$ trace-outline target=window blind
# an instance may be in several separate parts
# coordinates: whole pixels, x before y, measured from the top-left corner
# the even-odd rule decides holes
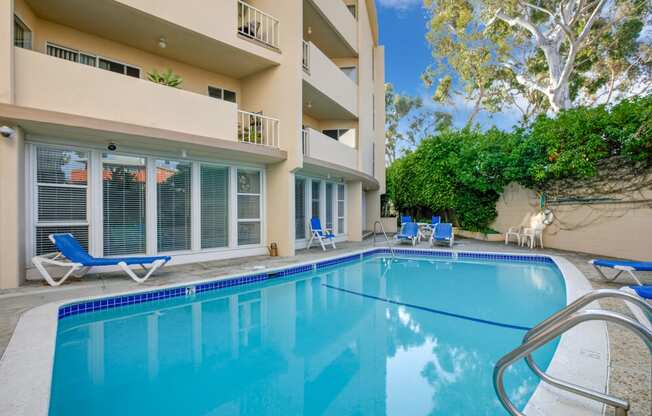
[[[201,164],[201,175],[201,245],[202,249],[228,246],[228,168]]]
[[[338,225],[337,230],[338,234],[344,234],[345,232],[345,188],[343,184],[337,184],[337,209]]]
[[[191,249],[191,164],[188,162],[156,160],[157,201],[157,244],[159,252],[187,250]]]
[[[305,179],[300,178],[296,178],[295,181],[295,239],[304,239],[306,236],[306,222],[305,185]]]
[[[320,182],[315,180],[311,181],[311,190],[312,214],[311,212],[312,217],[320,218]]]
[[[333,228],[333,183],[327,183],[326,186],[326,218],[325,223],[326,223],[325,227],[332,230]]]
[[[237,174],[237,207],[238,229],[238,245],[260,244],[261,240],[261,212],[260,205],[261,179],[260,172],[238,169]]]
[[[125,163],[116,163],[111,155],[105,155],[105,161],[103,167],[103,239],[104,245],[103,249],[104,255],[142,254],[146,252],[146,175],[145,160],[141,158],[130,158],[120,157]]]
[[[88,248],[87,187],[87,155],[82,152],[58,148],[36,147],[37,216],[34,233],[35,253],[39,255],[56,251],[48,238],[49,234],[58,233],[72,233],[87,250]]]

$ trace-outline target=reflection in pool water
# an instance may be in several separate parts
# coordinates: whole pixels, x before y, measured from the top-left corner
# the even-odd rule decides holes
[[[494,361],[520,343],[525,331],[511,327],[530,327],[565,304],[563,280],[555,266],[508,263],[448,261],[422,259],[373,257],[362,262],[347,264],[286,279],[222,291],[70,317],[59,322],[50,415],[301,415],[428,415],[506,415],[495,396],[491,379]],[[505,382],[511,397],[522,408],[539,382],[522,362],[509,369]],[[550,345],[534,355],[539,363],[547,366],[556,345]],[[432,312],[445,310],[449,315]]]

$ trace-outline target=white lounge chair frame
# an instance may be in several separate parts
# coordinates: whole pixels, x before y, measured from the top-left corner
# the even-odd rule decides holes
[[[430,237],[430,242],[431,246],[435,246],[435,244],[440,244],[447,241],[450,248],[451,247],[452,248],[454,244],[454,233],[452,233],[451,238],[448,240],[438,240],[434,238],[435,234],[433,229],[433,232],[431,236]]]
[[[60,286],[72,275],[76,272],[80,272],[76,277],[82,277],[89,272],[92,266],[85,266],[81,263],[77,263],[67,260],[61,252],[56,252],[33,257],[32,261],[35,266],[47,283],[54,287]],[[131,279],[138,283],[142,283],[148,279],[156,270],[166,263],[166,260],[159,259],[152,262],[148,269],[144,264],[139,264],[146,272],[144,276],[140,278],[124,261],[117,264]],[[63,276],[57,279],[52,276],[46,269],[45,265],[62,267],[68,269]],[[54,238],[49,235],[49,238],[54,245]]]
[[[308,244],[307,249],[310,249],[313,241],[317,240],[320,244],[323,251],[326,251],[326,247],[325,240],[327,245],[330,241],[333,249],[336,249],[335,240],[334,236],[332,233],[332,229],[328,228],[324,228],[320,230],[316,230],[312,228],[312,225],[309,221],[309,227],[311,234]],[[324,236],[328,234],[333,236],[331,238]],[[322,235],[319,233],[320,231],[325,235]]]
[[[638,285],[644,285],[635,274],[636,269],[628,266],[623,265],[610,267],[618,271],[615,275],[610,277],[605,274],[602,269],[603,266],[599,266],[594,264],[593,260],[588,261],[596,270],[604,280],[609,281],[614,281],[624,272],[628,273],[632,278]]]
[[[639,322],[648,329],[652,332],[652,324],[646,313],[637,305],[629,301],[625,300],[625,302],[630,311]],[[634,295],[639,296],[633,288],[626,286],[619,289],[621,290]],[[643,299],[649,303],[651,303],[648,299]]]

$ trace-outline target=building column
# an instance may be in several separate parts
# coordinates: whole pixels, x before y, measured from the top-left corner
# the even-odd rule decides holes
[[[0,103],[11,104],[14,102],[14,36],[13,32],[14,26],[14,0],[5,0],[0,3]]]
[[[8,126],[15,129],[15,134],[8,138],[0,136],[0,248],[0,289],[13,288],[17,287],[24,281],[25,273],[25,206],[24,181],[25,171],[24,162],[25,158],[24,131],[19,126]]]
[[[346,191],[346,210],[347,232],[349,241],[362,241],[363,221],[363,214],[362,199],[364,196],[364,192],[362,186],[362,182],[358,181],[354,181],[352,182],[347,182]]]
[[[365,218],[366,220],[366,224],[363,224],[363,230],[373,230],[373,226],[375,221],[380,221],[381,216],[380,197],[380,190],[374,191],[368,191],[364,192],[364,196],[366,200],[365,206],[366,212]]]

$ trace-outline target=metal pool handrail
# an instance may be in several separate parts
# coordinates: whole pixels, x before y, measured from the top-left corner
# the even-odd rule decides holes
[[[377,245],[376,244],[376,226],[380,224],[380,229],[386,240],[388,247],[389,248],[392,255],[393,256],[395,256],[394,250],[390,243],[390,241],[384,229],[382,222],[378,220],[374,222],[373,233],[373,246]]]
[[[617,290],[609,289],[603,289],[589,292],[539,324],[526,333],[521,345],[500,359],[494,367],[494,387],[500,401],[509,413],[516,416],[524,415],[515,407],[506,394],[502,378],[507,367],[521,358],[525,358],[530,368],[544,381],[556,387],[615,407],[617,416],[626,415],[629,408],[628,401],[557,379],[548,375],[538,367],[530,355],[536,350],[558,336],[582,322],[592,320],[611,321],[634,331],[647,345],[652,351],[652,332],[636,321],[614,312],[595,310],[578,311],[583,307],[598,299],[605,298],[619,298],[633,302],[652,313],[652,307],[643,300],[631,294]]]

